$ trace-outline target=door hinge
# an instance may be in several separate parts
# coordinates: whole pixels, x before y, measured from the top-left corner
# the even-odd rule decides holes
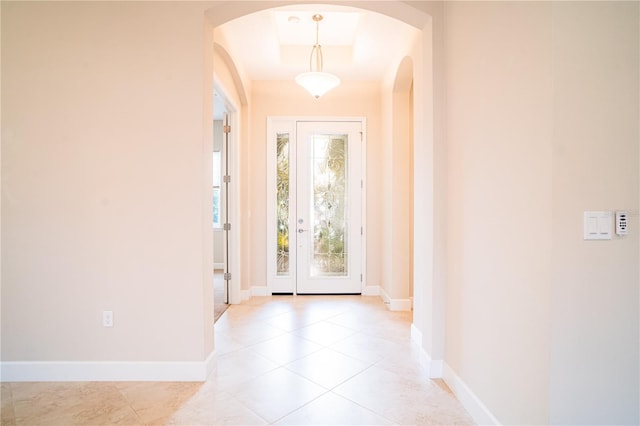
[[[360,274],[360,282],[364,281],[363,280],[363,274]]]
[[[363,180],[361,180],[361,189],[363,189]]]
[[[361,235],[363,235],[363,227],[361,227]]]
[[[231,132],[231,126],[229,125],[224,125],[223,128],[223,133],[228,134]]]
[[[223,182],[225,183],[229,183],[231,182],[231,178],[230,175],[224,175],[223,178]]]
[[[230,223],[227,223],[223,224],[223,230],[228,231],[232,230],[231,229],[231,225]]]
[[[231,280],[232,275],[230,274],[232,273],[224,273],[224,277],[223,277],[225,281],[227,281]]]

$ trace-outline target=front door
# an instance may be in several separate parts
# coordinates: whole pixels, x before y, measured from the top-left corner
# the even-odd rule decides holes
[[[281,119],[272,119],[269,124],[270,155],[269,203],[268,250],[270,287],[272,293],[320,294],[362,293],[362,252],[363,248],[362,205],[363,178],[362,171],[363,121],[305,121]]]

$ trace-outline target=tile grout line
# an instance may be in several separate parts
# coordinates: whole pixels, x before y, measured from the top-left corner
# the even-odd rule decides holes
[[[9,383],[9,389],[11,405],[12,415],[12,419],[14,424],[17,425],[17,422],[16,413],[13,395],[13,388],[12,383]],[[0,420],[1,422],[1,418]]]
[[[249,411],[256,416],[264,421],[266,425],[270,425],[273,423],[271,423],[265,418],[261,415],[245,404],[239,399],[234,395],[227,391],[226,391],[233,400]]]
[[[132,401],[128,398],[126,396],[118,386],[114,385],[113,386],[123,399],[127,403],[129,407],[133,412],[136,416],[140,424],[144,424],[146,423],[142,421],[142,418],[136,409],[132,406]]]
[[[268,424],[273,425],[274,425],[285,418],[298,411],[325,395],[332,392],[330,391],[332,390],[326,390],[323,385],[322,387],[327,391],[323,393],[314,398],[282,416],[271,423]],[[310,380],[301,376],[299,376],[307,380]],[[293,373],[297,374],[298,373],[292,372]]]

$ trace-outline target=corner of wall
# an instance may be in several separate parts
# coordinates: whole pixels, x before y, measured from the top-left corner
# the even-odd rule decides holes
[[[380,296],[389,311],[407,311],[411,310],[412,306],[412,298],[391,298],[384,288],[380,288]]]
[[[487,407],[460,377],[456,373],[448,364],[444,363],[443,368],[442,377],[447,385],[466,409],[477,424],[486,425],[499,425],[501,424]]]

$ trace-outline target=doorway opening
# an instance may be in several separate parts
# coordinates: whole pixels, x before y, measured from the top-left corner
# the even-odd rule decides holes
[[[229,306],[227,283],[224,278],[227,267],[226,239],[223,226],[226,221],[225,214],[227,203],[223,183],[224,167],[227,151],[225,147],[225,123],[228,119],[227,110],[224,99],[218,91],[214,89],[213,146],[213,176],[212,199],[213,221],[212,225],[214,233],[213,250],[214,277],[213,281],[214,289],[214,317],[216,322]]]
[[[234,217],[232,213],[235,209],[234,201],[237,197],[231,185],[231,176],[235,170],[232,166],[235,152],[232,148],[232,130],[231,119],[235,116],[233,107],[219,85],[214,85],[213,134],[213,166],[212,211],[214,236],[213,241],[213,261],[214,269],[213,274],[214,296],[214,321],[218,319],[226,310],[229,304],[234,302],[232,283],[233,276],[231,269],[234,257],[231,252],[234,245],[231,235],[231,223]]]
[[[414,169],[412,181],[416,182],[412,196],[413,211],[416,218],[421,218],[413,222],[411,239],[413,243],[411,252],[416,254],[416,258],[409,270],[413,277],[408,281],[416,283],[407,293],[390,294],[394,302],[399,302],[400,309],[408,302],[414,307],[412,330],[412,337],[428,350],[434,360],[441,359],[444,331],[443,311],[436,308],[444,303],[443,281],[434,278],[434,271],[441,267],[441,263],[434,264],[434,258],[442,255],[441,244],[434,238],[442,238],[437,233],[434,237],[434,211],[438,210],[434,206],[437,189],[434,180],[434,162],[442,156],[436,143],[438,137],[436,128],[441,119],[433,113],[441,108],[442,90],[437,83],[440,77],[439,68],[434,66],[441,59],[441,49],[434,39],[439,33],[434,33],[433,14],[440,20],[441,12],[437,5],[426,2],[418,2],[415,6],[400,2],[394,2],[394,8],[389,8],[378,2],[362,2],[362,8],[396,19],[419,30],[415,42],[406,53],[416,56],[411,93],[411,114],[421,118],[409,124],[413,129],[413,147]],[[285,6],[291,4],[287,2],[272,2],[267,5],[256,3],[245,8],[230,7],[228,2],[214,1],[211,8],[205,12],[211,29],[216,29],[241,17],[248,17],[253,13],[277,6]],[[271,290],[268,274],[265,287],[262,280],[262,269],[259,265],[256,277],[248,273],[243,285],[242,297],[268,294]],[[379,254],[374,252],[372,258],[371,282],[364,288],[367,295],[381,295],[383,275],[376,267],[386,261],[383,256],[373,258]],[[247,245],[243,244],[242,260],[243,264],[243,274],[251,268],[244,260],[251,258],[244,251]],[[226,31],[219,39],[222,43],[236,38]],[[246,40],[246,25],[241,25],[239,40]],[[255,47],[235,49],[234,52],[255,52]],[[285,109],[274,113],[294,114]],[[244,225],[252,212],[249,211],[243,219]],[[386,120],[392,112],[385,108]],[[251,242],[247,237],[243,234],[243,243]],[[243,126],[242,144],[246,142]],[[230,58],[227,65],[234,65]],[[351,4],[347,2],[335,2],[339,4]],[[394,137],[386,133],[390,141]],[[274,263],[267,259],[267,265]],[[389,106],[392,99],[387,98]],[[238,261],[241,254],[238,250]]]

